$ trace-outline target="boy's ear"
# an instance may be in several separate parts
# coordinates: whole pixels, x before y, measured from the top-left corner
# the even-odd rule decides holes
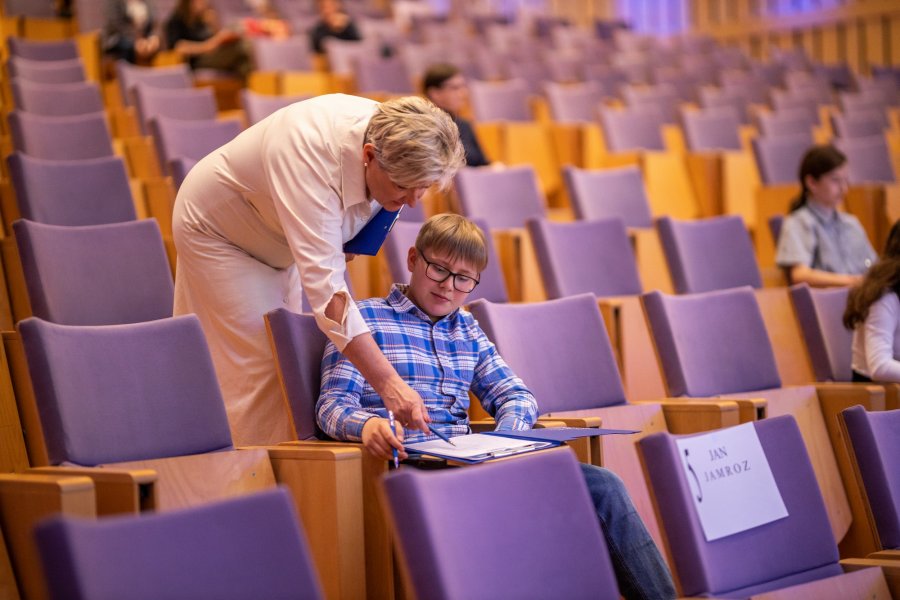
[[[407,259],[407,267],[409,272],[412,273],[414,270],[416,260],[418,256],[418,252],[414,246],[409,248]]]

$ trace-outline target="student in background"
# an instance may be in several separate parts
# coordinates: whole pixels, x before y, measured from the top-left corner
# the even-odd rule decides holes
[[[187,58],[192,69],[211,69],[229,72],[242,78],[246,77],[252,69],[252,61],[246,45],[238,32],[227,28],[220,28],[215,11],[209,4],[208,0],[179,0],[165,28],[166,40],[169,48]]]
[[[388,298],[373,298],[358,304],[375,340],[395,369],[423,397],[433,428],[449,436],[469,433],[468,410],[470,389],[496,421],[498,430],[530,430],[538,416],[536,400],[518,376],[510,370],[470,313],[460,308],[478,283],[487,260],[484,232],[460,215],[442,214],[430,218],[420,230],[414,247],[408,252],[409,286],[394,285]],[[609,549],[621,593],[628,599],[674,599],[675,589],[668,568],[637,513],[620,479],[608,470],[583,463],[581,467]],[[403,443],[437,438],[422,431],[391,427],[388,414],[377,392],[367,383],[356,368],[329,341],[323,360],[322,386],[317,406],[317,420],[321,429],[330,436],[343,441],[361,441],[368,452],[389,461],[395,448],[404,459]]]
[[[342,40],[351,41],[362,41],[362,36],[354,20],[344,11],[340,0],[318,0],[319,19],[310,33],[311,47],[316,54],[325,54],[323,41],[327,38],[331,37]]]
[[[423,77],[423,94],[437,106],[450,114],[460,131],[460,138],[466,151],[466,165],[472,167],[484,166],[490,164],[481,148],[471,124],[459,114],[468,101],[468,89],[465,78],[459,68],[450,64],[443,63],[434,65],[427,69]]]
[[[102,33],[102,45],[104,53],[112,59],[123,59],[131,63],[143,65],[150,64],[160,49],[160,41],[154,30],[156,25],[154,3],[149,0],[106,0],[106,20]]]
[[[790,214],[786,217],[779,237],[776,264],[786,271],[790,283],[806,283],[813,287],[846,286],[858,283],[877,256],[865,232],[857,218],[838,209],[848,190],[847,158],[838,149],[830,145],[813,146],[805,153],[799,168],[799,178],[802,189],[801,194],[792,204]]]
[[[872,381],[900,383],[900,219],[891,228],[886,244],[884,255],[867,273],[860,285],[850,290],[847,305],[843,319],[846,327],[853,330],[852,364],[853,372],[853,381],[866,382]]]

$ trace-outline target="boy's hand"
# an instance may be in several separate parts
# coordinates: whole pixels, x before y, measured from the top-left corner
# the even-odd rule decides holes
[[[374,456],[385,460],[392,460],[393,456],[392,450],[396,447],[400,460],[408,457],[403,448],[403,429],[399,422],[395,424],[396,432],[391,432],[389,421],[383,418],[373,417],[368,420],[362,429],[362,442],[365,448]]]

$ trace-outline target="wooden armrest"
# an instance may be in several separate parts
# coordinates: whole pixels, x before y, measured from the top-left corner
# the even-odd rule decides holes
[[[666,422],[666,428],[670,433],[677,434],[696,433],[729,427],[755,419],[750,417],[757,414],[759,404],[765,405],[765,400],[757,399],[733,399],[723,400],[719,398],[664,398],[651,403],[661,405]]]
[[[589,427],[601,427],[602,423],[601,417],[597,416],[573,417],[563,417],[552,415],[538,418],[538,423],[551,422],[563,422],[562,426],[571,427],[580,427],[584,428]]]
[[[840,410],[860,403],[869,411],[877,410],[878,411],[885,410],[885,390],[884,386],[862,383],[817,383],[815,387],[823,412],[827,410]]]
[[[534,425],[533,429],[554,428],[559,428],[567,426],[565,422],[557,419],[548,418],[546,419],[539,419]]]
[[[90,478],[94,486],[96,497],[96,513],[101,516],[115,514],[134,514],[156,508],[156,489],[157,473],[151,469],[129,469],[97,467],[61,466],[34,467],[26,472],[30,474],[61,476],[77,476]]]
[[[881,560],[869,558],[852,558],[840,560],[840,564],[846,573],[876,567],[880,568],[883,574],[892,598],[900,598],[900,560]]]
[[[492,419],[476,419],[474,420],[470,420],[469,424],[471,429],[472,429],[473,433],[480,433],[488,431],[493,431],[496,426],[496,421]]]
[[[575,439],[566,443],[575,453],[579,461],[588,464],[602,466],[602,461],[600,437],[595,436]],[[600,428],[603,420],[598,416],[572,417],[562,417],[549,415],[538,419],[538,423],[545,427],[549,426],[556,427],[560,426],[586,428]]]

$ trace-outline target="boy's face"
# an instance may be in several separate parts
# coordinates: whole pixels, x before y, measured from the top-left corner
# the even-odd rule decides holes
[[[446,253],[425,249],[421,253],[413,246],[408,252],[408,268],[411,274],[408,292],[408,297],[424,312],[433,319],[439,319],[451,313],[464,304],[470,292],[459,291],[456,287],[466,288],[464,278],[461,282],[457,277],[457,286],[454,286],[454,274],[466,278],[479,279],[480,274],[467,260],[451,260]],[[451,272],[443,282],[433,280],[447,274]],[[434,264],[429,268],[429,262]]]

